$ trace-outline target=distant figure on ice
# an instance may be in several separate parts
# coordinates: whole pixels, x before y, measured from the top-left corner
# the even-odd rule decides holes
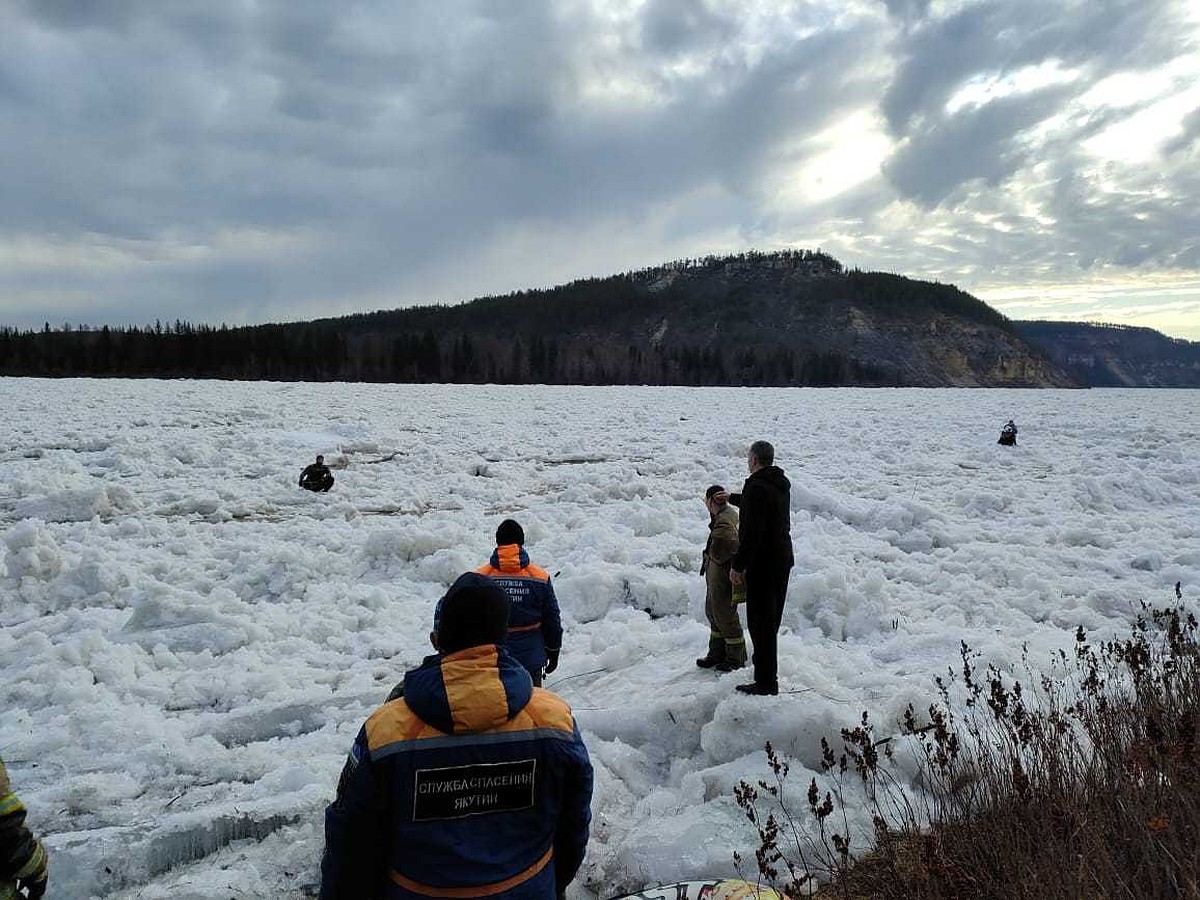
[[[324,455],[317,455],[315,462],[304,469],[301,474],[299,484],[304,489],[315,492],[328,492],[334,483],[334,477],[329,468],[324,464]]]
[[[1018,429],[1011,418],[1002,428],[998,442],[998,444],[1008,446],[1015,446]]]
[[[495,537],[497,545],[488,564],[477,568],[477,573],[491,577],[510,597],[509,623],[505,648],[528,670],[535,686],[541,686],[544,675],[554,672],[558,664],[563,634],[559,605],[548,573],[532,563],[524,547],[525,537],[522,526],[513,519],[506,519],[498,526]]]
[[[746,660],[745,641],[736,603],[746,600],[744,586],[735,588],[730,579],[731,562],[739,546],[737,511],[727,503],[727,493],[722,485],[712,485],[705,492],[704,502],[710,516],[708,539],[704,550],[700,573],[705,578],[706,592],[705,612],[710,626],[710,638],[706,656],[696,659],[696,665],[702,668],[712,668],[720,672],[728,672],[744,667]]]
[[[461,575],[440,601],[434,641],[438,651],[405,675],[402,695],[378,708],[360,729],[341,774],[334,802],[327,807],[320,900],[427,900],[431,898],[561,898],[583,860],[589,834],[593,770],[569,705],[553,692],[534,687],[526,670],[504,649],[510,604],[508,595],[490,579],[473,572]]]
[[[12,791],[4,763],[0,759],[0,898],[17,898],[26,897],[32,900],[43,897],[48,884],[48,858],[45,849],[24,824],[26,808]]]

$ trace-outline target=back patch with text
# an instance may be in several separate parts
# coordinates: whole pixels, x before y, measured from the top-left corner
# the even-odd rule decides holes
[[[489,813],[518,811],[533,807],[536,759],[509,762],[416,770],[414,784],[414,821],[449,819]]]

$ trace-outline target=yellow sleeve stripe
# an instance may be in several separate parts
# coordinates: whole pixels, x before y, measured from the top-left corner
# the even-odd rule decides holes
[[[35,841],[35,848],[29,859],[13,877],[20,879],[25,879],[44,872],[47,866],[47,855],[45,850],[40,841]]]
[[[19,799],[14,793],[9,793],[0,798],[0,816],[6,816],[18,811],[24,810],[24,806]]]

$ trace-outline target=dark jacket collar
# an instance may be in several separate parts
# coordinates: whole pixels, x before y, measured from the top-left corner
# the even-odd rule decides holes
[[[774,465],[762,467],[750,475],[747,481],[763,481],[777,488],[790,488],[790,482],[784,473],[782,469]]]

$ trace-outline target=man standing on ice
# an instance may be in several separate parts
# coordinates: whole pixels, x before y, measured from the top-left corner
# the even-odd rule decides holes
[[[713,668],[721,672],[729,672],[744,667],[746,660],[745,641],[735,599],[735,591],[730,578],[731,562],[738,547],[738,514],[727,502],[717,502],[717,496],[729,497],[721,485],[712,485],[705,491],[705,505],[710,514],[709,535],[703,554],[701,573],[706,583],[705,613],[710,625],[710,639],[706,656],[696,659],[696,665],[702,668]],[[744,599],[744,592],[739,590],[738,594]]]
[[[544,674],[551,674],[557,668],[563,635],[559,605],[548,572],[532,564],[524,547],[525,537],[522,526],[513,519],[506,519],[498,526],[495,537],[497,545],[488,564],[476,569],[478,573],[491,577],[509,595],[510,603],[508,634],[505,647],[528,671],[535,686],[541,686]]]
[[[773,695],[778,693],[777,641],[790,573],[794,560],[790,530],[790,483],[780,468],[774,465],[774,448],[769,442],[760,440],[751,445],[747,459],[750,474],[744,483],[742,492],[728,495],[728,500],[740,509],[739,546],[731,562],[730,580],[735,586],[744,585],[746,593],[747,623],[753,645],[754,682],[736,686],[739,692],[754,695]],[[724,494],[717,493],[715,499],[724,499]]]
[[[359,733],[340,777],[336,799],[327,809],[320,900],[405,900],[482,897],[498,900],[552,900],[561,896],[581,865],[588,839],[593,770],[568,703],[553,693],[533,686],[529,674],[502,646],[507,630],[509,598],[493,580],[472,572],[459,577],[440,602],[433,639],[439,652],[405,675],[402,695],[374,711]]]

